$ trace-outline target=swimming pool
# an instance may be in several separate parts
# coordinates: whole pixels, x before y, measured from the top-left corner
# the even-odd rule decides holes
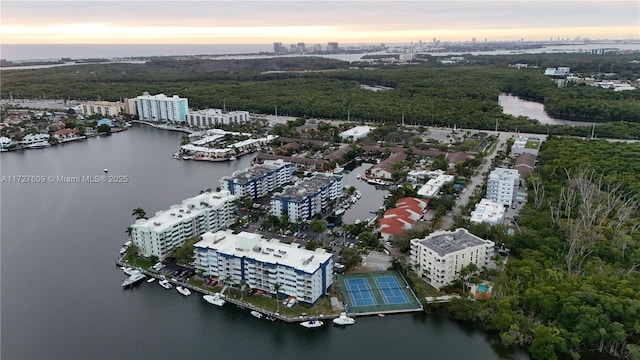
[[[485,293],[488,292],[488,288],[487,285],[481,284],[476,287],[476,291],[483,292]]]

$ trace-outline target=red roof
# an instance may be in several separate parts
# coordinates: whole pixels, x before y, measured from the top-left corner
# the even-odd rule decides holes
[[[400,234],[404,232],[404,227],[403,229],[404,224],[399,220],[395,218],[384,218],[380,220],[380,232],[388,234]]]
[[[400,218],[406,222],[413,224],[417,220],[415,220],[411,218],[411,214],[408,212],[406,208],[393,208],[395,209],[390,209],[385,212],[384,214],[384,218],[392,217],[396,217]],[[421,212],[416,213],[419,215],[420,213]]]
[[[63,135],[75,133],[77,131],[74,129],[62,129],[54,132],[55,135]]]
[[[414,204],[418,205],[421,209],[423,209],[427,206],[428,200],[426,199],[422,199],[411,197],[405,197],[398,200],[397,199],[396,206],[399,207],[405,205],[412,206],[409,204]]]

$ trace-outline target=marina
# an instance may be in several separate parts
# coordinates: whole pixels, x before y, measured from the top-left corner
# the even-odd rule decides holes
[[[2,172],[8,174],[47,172],[62,175],[73,175],[108,168],[110,174],[128,174],[129,184],[100,184],[81,186],[77,184],[3,185],[2,207],[11,211],[2,211],[3,259],[3,289],[12,289],[11,294],[3,290],[2,301],[3,310],[2,323],[13,330],[3,332],[2,358],[75,358],[98,359],[149,358],[162,359],[183,358],[187,352],[192,358],[277,358],[283,360],[298,359],[301,354],[309,354],[309,359],[327,358],[326,348],[352,358],[396,358],[398,347],[406,348],[405,357],[416,357],[428,350],[433,358],[468,358],[487,360],[499,358],[526,359],[524,355],[497,349],[487,334],[464,327],[441,315],[420,313],[398,314],[380,319],[375,316],[357,317],[358,326],[347,327],[348,336],[327,326],[311,331],[280,321],[252,321],[251,307],[239,308],[231,297],[222,309],[212,309],[212,305],[196,296],[185,297],[154,284],[139,284],[130,291],[117,291],[124,278],[123,271],[114,267],[114,260],[125,236],[125,229],[134,220],[130,210],[142,206],[149,214],[210,187],[221,177],[248,166],[252,156],[242,157],[233,162],[217,163],[175,161],[169,156],[183,134],[136,125],[117,136],[102,137],[86,142],[75,142],[40,151],[2,153]],[[385,193],[360,181],[362,198],[344,214],[345,218],[366,218],[369,211],[378,207]],[[395,343],[394,347],[371,344],[371,337],[385,332],[385,343]],[[81,342],[77,341],[87,334],[87,313],[92,313],[92,336]],[[33,278],[47,278],[46,283],[33,287]],[[25,225],[25,218],[37,219],[38,225]],[[70,287],[81,289],[82,297],[75,291],[59,291]],[[169,333],[189,333],[188,337],[168,336]],[[41,302],[41,292],[48,293],[48,301]],[[25,322],[24,318],[37,318],[38,322]],[[250,339],[252,347],[242,346]],[[346,173],[347,184],[354,184]],[[95,311],[96,306],[102,307],[105,311]],[[58,241],[41,241],[51,237]],[[38,200],[47,197],[47,203]]]

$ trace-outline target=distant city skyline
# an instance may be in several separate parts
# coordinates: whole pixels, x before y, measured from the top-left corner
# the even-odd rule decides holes
[[[334,42],[345,43],[404,43],[421,41],[430,42],[434,38],[444,41],[497,41],[516,40],[541,41],[582,38],[599,39],[640,39],[640,1],[581,1],[573,0],[545,1],[405,1],[401,2],[379,1],[161,1],[28,1],[2,0],[0,43],[5,44],[260,44],[279,42],[284,44],[302,42],[310,44]]]

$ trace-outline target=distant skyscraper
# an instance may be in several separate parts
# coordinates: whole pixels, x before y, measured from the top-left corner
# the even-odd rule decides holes
[[[327,51],[333,52],[338,51],[339,47],[338,46],[338,42],[328,42],[327,47]]]
[[[286,47],[285,48],[282,44],[282,42],[274,42],[274,53],[277,54],[282,54],[287,52]]]
[[[305,49],[305,43],[303,42],[298,42],[297,44],[297,48],[298,52],[303,52],[307,51]]]

